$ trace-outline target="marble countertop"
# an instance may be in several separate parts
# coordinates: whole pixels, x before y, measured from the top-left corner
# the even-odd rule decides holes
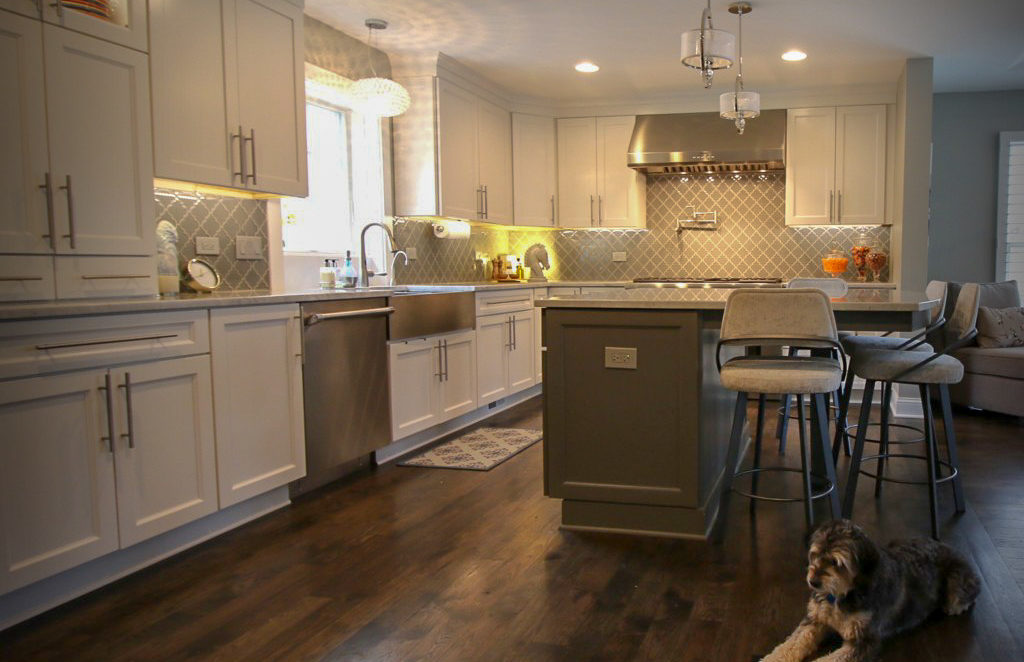
[[[644,309],[709,310],[724,310],[727,298],[734,289],[680,289],[640,288],[636,289],[608,290],[608,292],[567,296],[559,296],[537,299],[535,305],[539,307],[558,308]],[[832,299],[833,309],[839,311],[925,311],[940,303],[921,292],[906,292],[898,289],[880,288],[852,288],[845,297]]]

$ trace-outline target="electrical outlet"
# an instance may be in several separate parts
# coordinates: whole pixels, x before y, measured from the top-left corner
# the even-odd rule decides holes
[[[197,236],[195,239],[195,252],[199,255],[219,255],[220,253],[219,237],[213,237]]]
[[[627,253],[624,251],[617,251],[612,253],[612,262],[626,262],[627,258]]]
[[[611,347],[605,347],[605,368],[628,369],[637,369],[637,348]]]
[[[404,250],[408,256],[409,260],[417,260],[417,247],[410,247]]]
[[[262,248],[262,243],[260,237],[238,235],[236,238],[236,259],[241,260],[258,260],[263,259]]]

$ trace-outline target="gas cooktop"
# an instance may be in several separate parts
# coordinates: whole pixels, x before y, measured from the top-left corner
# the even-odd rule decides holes
[[[719,277],[707,278],[646,277],[633,279],[633,287],[675,287],[680,288],[695,287],[718,288],[763,287],[783,287],[783,281],[779,278],[723,278]]]

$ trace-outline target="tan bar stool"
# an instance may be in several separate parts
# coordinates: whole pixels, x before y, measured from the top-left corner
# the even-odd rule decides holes
[[[837,390],[846,367],[839,359],[813,356],[737,356],[721,364],[722,347],[794,346],[827,350],[834,349],[841,355],[836,325],[829,298],[819,289],[740,289],[732,292],[727,301],[716,355],[722,386],[737,393],[731,435],[727,453],[719,516],[715,537],[719,540],[724,529],[731,492],[735,491],[752,499],[776,502],[802,501],[808,530],[813,526],[813,500],[829,497],[833,517],[839,517],[840,508],[834,463],[828,444],[828,412],[823,395]],[[802,411],[803,396],[810,395],[812,425],[818,426],[812,434],[820,443],[825,476],[813,476],[824,485],[818,492],[812,492],[811,461],[802,418],[800,417],[802,469],[786,467],[760,467],[760,457],[765,395],[778,393],[796,394],[798,398],[798,412]],[[757,493],[757,477],[767,471],[801,473],[803,498],[774,497]],[[757,394],[759,403],[753,469],[737,472],[749,394]],[[751,492],[732,489],[734,477],[752,475]]]
[[[852,357],[851,372],[865,380],[865,388],[843,506],[843,517],[852,517],[858,479],[861,472],[876,479],[876,484],[883,481],[928,486],[932,537],[939,540],[937,485],[952,482],[956,512],[961,513],[965,509],[948,386],[959,382],[963,376],[964,366],[948,353],[965,345],[977,335],[975,327],[980,290],[976,283],[963,286],[947,328],[947,336],[953,340],[940,353],[876,349],[861,350]],[[884,444],[877,455],[864,456],[863,452],[874,388],[880,382],[891,389],[892,384],[900,383],[918,386],[924,417],[925,454],[891,453]],[[923,460],[927,468],[926,480],[917,481],[897,479],[884,475],[885,461],[892,458]],[[947,451],[947,460],[939,459],[931,400],[933,389],[937,390],[940,400]],[[873,473],[862,470],[862,462],[878,460],[878,471]]]

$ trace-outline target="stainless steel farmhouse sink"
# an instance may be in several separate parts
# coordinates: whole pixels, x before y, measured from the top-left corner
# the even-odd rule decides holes
[[[402,289],[388,294],[388,305],[394,308],[394,312],[389,316],[388,340],[396,340],[445,333],[474,328],[475,324],[475,295],[471,289],[454,291],[444,288],[424,288],[420,289]]]

